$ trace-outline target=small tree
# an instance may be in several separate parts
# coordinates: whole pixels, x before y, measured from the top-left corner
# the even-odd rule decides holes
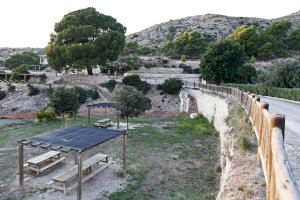
[[[56,89],[50,99],[50,103],[51,107],[53,107],[56,114],[61,115],[62,115],[63,126],[65,125],[65,121],[64,117],[65,113],[77,113],[80,106],[78,99],[78,97],[75,93],[73,89],[69,89],[64,87],[59,87],[61,88]]]
[[[151,108],[151,102],[149,98],[145,97],[143,93],[135,89],[134,87],[125,85],[121,88],[119,88],[116,92],[115,99],[118,105],[117,109],[120,111],[120,117],[122,118],[126,118],[127,124],[127,131],[128,129],[128,119],[131,118],[139,116],[147,110]]]
[[[222,82],[236,82],[238,77],[238,70],[240,66],[244,65],[247,58],[242,46],[239,44],[229,40],[225,40],[220,42],[209,47],[201,61],[200,67],[201,75],[206,81],[218,84]]]

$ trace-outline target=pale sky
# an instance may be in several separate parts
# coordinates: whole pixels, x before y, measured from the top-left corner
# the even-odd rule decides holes
[[[101,13],[112,16],[125,26],[127,27],[127,34],[136,32],[158,23],[189,16],[206,14],[208,13],[235,16],[257,17],[270,19],[284,16],[297,11],[300,9],[300,0],[151,0],[147,1],[143,0],[0,0],[0,19],[1,23],[0,38],[0,47],[45,47],[49,39],[49,35],[53,32],[54,23],[60,20],[68,12],[87,7],[94,7]]]

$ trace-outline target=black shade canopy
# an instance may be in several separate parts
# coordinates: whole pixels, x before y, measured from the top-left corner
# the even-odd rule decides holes
[[[125,133],[124,131],[110,130],[110,129],[90,127],[86,126],[72,126],[56,130],[32,137],[29,141],[38,143],[46,145],[51,145],[51,147],[60,147],[73,150],[80,152],[90,149],[106,141]]]
[[[87,105],[87,107],[106,107],[111,108],[109,107],[115,108],[117,104],[112,102],[101,102],[103,103],[98,103]]]

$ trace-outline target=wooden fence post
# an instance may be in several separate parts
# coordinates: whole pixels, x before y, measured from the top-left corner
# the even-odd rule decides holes
[[[24,148],[22,143],[20,143],[19,146],[19,187],[22,188],[23,188],[24,184]]]
[[[273,161],[272,147],[271,145],[273,128],[277,127],[281,129],[282,130],[284,130],[285,124],[285,116],[280,114],[273,114],[272,116],[271,114],[268,132],[267,142],[266,147],[267,145],[267,150],[265,158],[267,159],[266,162],[267,179],[267,190],[266,194],[267,200],[276,199],[275,195],[276,191],[275,176],[274,170],[274,166],[272,165]],[[283,135],[285,134],[282,131]]]

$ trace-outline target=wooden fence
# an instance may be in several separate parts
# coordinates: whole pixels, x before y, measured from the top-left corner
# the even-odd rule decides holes
[[[229,95],[233,96],[246,111],[253,126],[258,142],[258,150],[263,168],[267,186],[266,195],[266,200],[280,199],[299,200],[300,196],[293,173],[292,173],[284,145],[285,115],[275,114],[271,115],[268,111],[269,107],[268,103],[261,103],[260,98],[250,93],[242,91],[236,88],[198,83],[190,83],[186,82],[186,87],[211,91],[227,96]]]

